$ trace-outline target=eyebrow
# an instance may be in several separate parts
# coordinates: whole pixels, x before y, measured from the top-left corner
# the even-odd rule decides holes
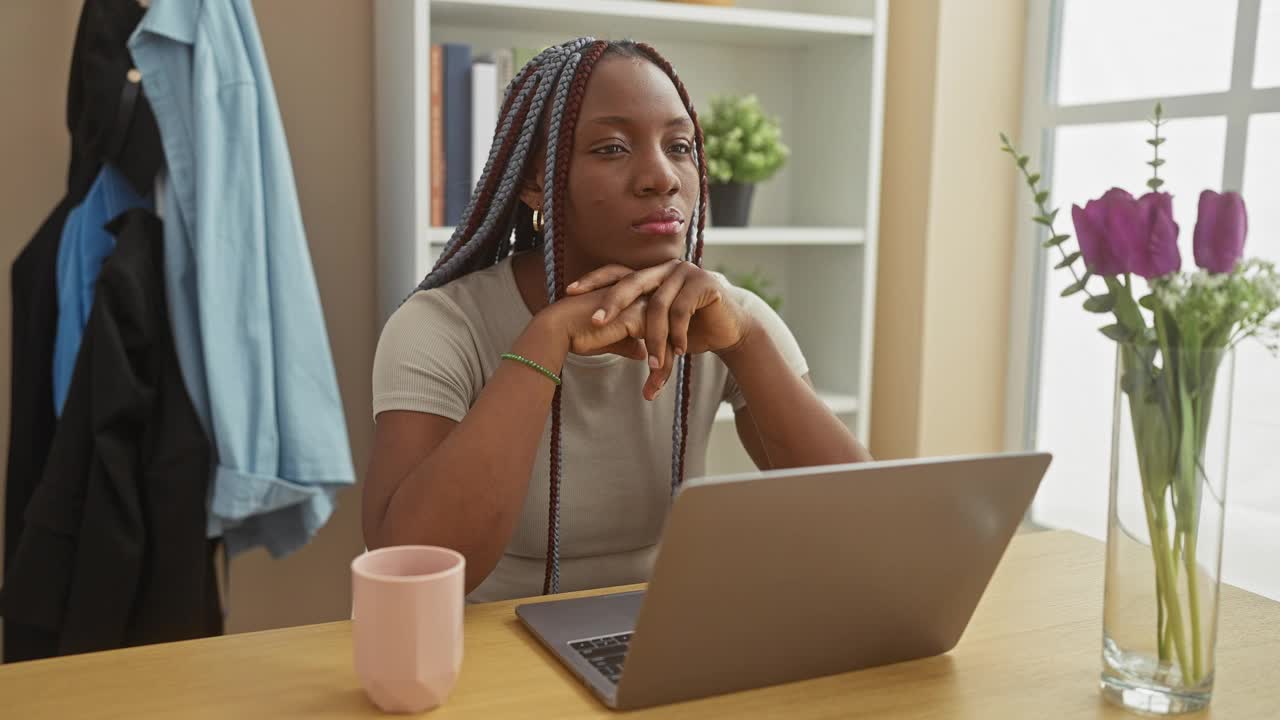
[[[611,115],[609,116],[601,116],[590,119],[592,123],[619,126],[627,126],[633,124],[633,119],[625,116]],[[677,127],[692,127],[692,120],[686,115],[682,115],[673,117],[665,123],[664,127],[668,128]]]

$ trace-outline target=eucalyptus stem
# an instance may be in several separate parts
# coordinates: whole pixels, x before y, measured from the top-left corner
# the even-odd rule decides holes
[[[1152,145],[1154,152],[1153,160],[1146,163],[1153,168],[1153,177],[1145,183],[1152,191],[1156,191],[1165,183],[1159,176],[1159,168],[1166,162],[1160,158],[1159,147],[1166,140],[1160,136],[1160,128],[1162,124],[1162,104],[1156,103],[1154,119],[1151,121],[1154,127],[1154,137],[1147,140],[1148,144]]]
[[[1038,211],[1037,222],[1047,227],[1051,237],[1049,242],[1060,251],[1062,262],[1059,267],[1069,270],[1075,282],[1074,287],[1078,287],[1090,298],[1095,297],[1086,286],[1090,274],[1087,269],[1083,278],[1077,272],[1074,266],[1075,260],[1079,259],[1080,253],[1068,255],[1061,245],[1071,236],[1058,234],[1054,227],[1057,210],[1051,210],[1046,205],[1049,190],[1040,190],[1039,183],[1041,177],[1039,173],[1032,173],[1028,168],[1029,157],[1019,153],[1005,134],[1001,132],[1000,136],[1003,143],[1002,150],[1009,153],[1016,159],[1018,167],[1033,194]]]

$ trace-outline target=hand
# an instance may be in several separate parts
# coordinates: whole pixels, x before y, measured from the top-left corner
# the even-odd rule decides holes
[[[642,338],[649,353],[650,374],[645,386],[645,396],[651,400],[670,377],[677,356],[711,351],[716,352],[736,347],[750,330],[750,318],[740,306],[728,298],[725,288],[715,276],[696,265],[678,259],[638,271],[619,265],[608,265],[589,273],[565,289],[570,298],[593,297],[605,289],[604,298],[591,318],[596,327],[607,327],[618,319],[634,312],[633,308],[647,297]]]
[[[617,316],[613,322],[601,324],[593,322],[591,317],[604,299],[606,291],[602,290],[595,293],[563,298],[540,311],[536,320],[551,326],[552,332],[564,338],[566,352],[582,355],[616,354],[636,360],[644,361],[648,356],[643,342],[644,316],[647,300],[642,298]]]

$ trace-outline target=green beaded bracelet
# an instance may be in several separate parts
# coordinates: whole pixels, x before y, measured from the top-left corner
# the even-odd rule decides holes
[[[512,353],[505,353],[500,356],[504,359],[512,360],[523,364],[539,372],[547,377],[554,382],[556,386],[561,386],[561,378],[556,374],[538,363],[516,354]]]

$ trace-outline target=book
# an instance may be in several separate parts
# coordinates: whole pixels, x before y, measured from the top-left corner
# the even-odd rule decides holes
[[[444,58],[443,101],[443,120],[445,159],[444,212],[446,225],[457,225],[461,220],[463,212],[470,197],[472,173],[471,166],[472,144],[471,115],[472,109],[471,92],[472,51],[470,45],[446,43],[442,45]]]
[[[430,63],[430,201],[430,225],[439,227],[445,224],[445,208],[444,197],[446,169],[445,164],[443,117],[443,52],[440,44],[433,44],[431,48]]]
[[[495,62],[484,60],[473,62],[471,72],[472,90],[471,187],[477,187],[487,159],[498,120],[497,66]]]

